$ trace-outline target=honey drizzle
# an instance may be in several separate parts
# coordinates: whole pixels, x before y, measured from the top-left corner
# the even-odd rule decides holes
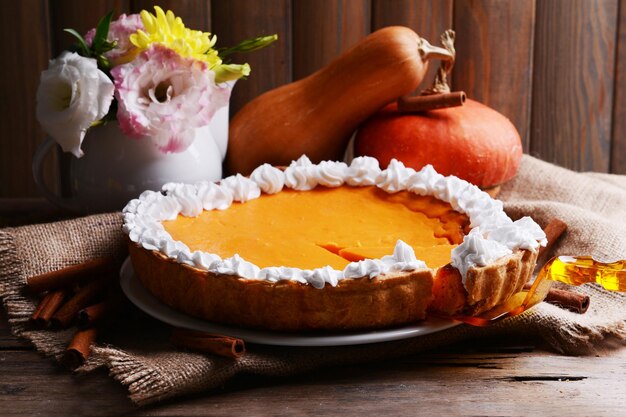
[[[604,263],[597,261],[590,257],[581,257],[562,256],[551,259],[542,269],[542,272],[549,274],[549,279],[576,286],[587,283],[598,283],[608,290],[622,292],[626,291],[626,260],[623,260],[610,263]]]
[[[585,256],[577,257],[567,256],[553,257],[542,267],[530,289],[521,291],[513,295],[503,303],[478,316],[456,316],[451,318],[475,326],[487,326],[508,317],[516,316],[529,309],[544,300],[550,289],[553,282],[557,281],[576,286],[588,283],[598,283],[608,290],[626,292],[626,260],[609,263],[603,263],[595,260],[591,257]]]

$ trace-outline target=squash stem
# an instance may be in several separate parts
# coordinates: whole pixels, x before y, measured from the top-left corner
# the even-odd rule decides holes
[[[418,45],[418,51],[420,54],[421,58],[425,61],[433,59],[439,59],[445,61],[454,61],[454,54],[448,50],[444,48],[431,45],[426,39],[420,38]]]
[[[435,76],[435,79],[432,87],[423,91],[420,95],[442,94],[446,94],[450,93],[450,87],[447,78],[453,67],[455,62],[455,47],[454,49],[455,33],[453,30],[449,29],[444,32],[441,36],[441,41],[444,48],[434,47],[426,42],[427,45],[426,50],[430,48],[436,49],[436,52],[432,53],[432,56],[440,57],[441,61],[440,65]],[[423,56],[422,59],[428,59]],[[445,51],[445,54],[441,50]]]

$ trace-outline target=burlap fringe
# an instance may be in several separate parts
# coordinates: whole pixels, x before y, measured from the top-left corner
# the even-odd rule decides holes
[[[109,371],[109,375],[128,388],[130,400],[141,406],[158,402],[169,398],[201,392],[223,385],[226,381],[238,373],[240,367],[235,363],[198,354],[178,352],[166,353],[151,361],[142,356],[141,359],[134,355],[114,348],[104,347],[95,347],[92,352],[96,360],[102,360]],[[189,356],[189,361],[181,366],[181,355]],[[215,372],[216,364],[221,361],[227,365]],[[178,356],[167,359],[162,356]]]
[[[3,304],[7,312],[11,329],[14,335],[19,336],[25,330],[24,326],[35,307],[33,302],[28,300],[21,294],[19,289],[23,287],[23,278],[20,274],[21,267],[14,242],[13,236],[8,232],[0,231],[0,263],[3,267],[0,270],[0,292]]]

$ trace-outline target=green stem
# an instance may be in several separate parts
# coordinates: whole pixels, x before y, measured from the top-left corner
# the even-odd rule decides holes
[[[273,35],[256,37],[251,39],[245,40],[237,45],[232,47],[224,48],[218,50],[219,57],[223,59],[225,57],[234,53],[240,52],[245,53],[254,51],[265,47],[276,41],[278,37],[276,34]]]

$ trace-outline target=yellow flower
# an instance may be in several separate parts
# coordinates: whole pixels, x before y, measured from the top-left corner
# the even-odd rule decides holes
[[[151,44],[157,43],[173,50],[181,56],[196,59],[207,63],[210,69],[223,63],[217,52],[213,47],[216,42],[216,36],[213,36],[209,33],[186,28],[181,18],[175,16],[173,12],[169,10],[165,13],[159,6],[155,6],[156,16],[143,9],[140,14],[145,30],[139,30],[130,36],[131,43],[137,47],[139,52],[148,49]]]

